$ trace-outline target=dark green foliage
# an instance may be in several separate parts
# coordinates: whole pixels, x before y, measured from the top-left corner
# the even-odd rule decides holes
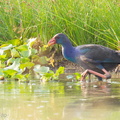
[[[54,35],[57,33],[62,33],[60,32],[67,34],[72,41],[75,45],[86,44],[92,43],[105,45],[110,47],[114,49],[118,49],[119,48],[120,30],[120,15],[119,13],[120,9],[119,5],[119,1],[115,0],[93,0],[74,0],[67,1],[69,0],[64,0],[64,2],[60,0],[6,0],[8,1],[2,0],[0,3],[1,4],[0,19],[0,40],[3,41],[22,37],[23,38],[28,38],[35,37],[39,35],[41,36],[42,41],[46,44],[49,39]]]

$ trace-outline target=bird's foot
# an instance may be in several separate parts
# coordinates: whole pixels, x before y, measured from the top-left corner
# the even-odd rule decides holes
[[[112,76],[108,73],[104,74],[106,78],[106,79],[110,79],[111,77]]]
[[[86,70],[82,73],[81,81],[84,81],[87,75],[89,74],[93,74],[99,77],[106,79],[110,79],[111,77],[110,73],[104,69],[101,70],[105,73],[104,75],[95,71],[88,69]]]
[[[86,70],[81,74],[82,78],[81,76],[81,81],[85,81],[85,79],[88,73],[88,70]]]

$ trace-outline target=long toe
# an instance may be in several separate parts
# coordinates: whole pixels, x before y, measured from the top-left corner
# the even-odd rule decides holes
[[[110,79],[111,78],[111,74],[107,73],[109,74],[105,74],[106,78],[106,79]]]

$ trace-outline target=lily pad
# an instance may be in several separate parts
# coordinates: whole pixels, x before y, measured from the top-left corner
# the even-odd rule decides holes
[[[15,49],[13,48],[11,51],[11,56],[14,57],[20,57],[20,56],[19,52]]]
[[[20,64],[20,68],[22,69],[26,68],[26,67],[30,69],[30,68],[34,66],[34,63],[30,62],[25,62],[27,63]]]
[[[17,71],[12,69],[8,69],[2,72],[7,76],[7,75],[14,76],[17,72]]]
[[[12,64],[15,60],[15,58],[9,58],[7,61],[7,65],[8,65]]]
[[[35,65],[33,70],[38,73],[43,74],[49,72],[50,68],[48,67],[37,65]]]
[[[26,45],[20,45],[20,46],[15,48],[19,51],[27,51],[28,50],[28,46]]]
[[[0,48],[0,55],[3,55],[4,53],[4,51],[8,50],[14,47],[11,43],[10,45],[3,47]]]
[[[29,57],[30,55],[30,51],[26,50],[28,51],[21,51],[20,53],[22,57]]]
[[[20,62],[21,64],[26,62],[30,62],[30,58],[26,57],[21,57]]]
[[[4,70],[10,70],[8,69],[14,70],[21,73],[23,71],[19,68],[20,64],[20,59],[19,58],[15,59],[15,60],[12,65],[9,66],[4,68]]]

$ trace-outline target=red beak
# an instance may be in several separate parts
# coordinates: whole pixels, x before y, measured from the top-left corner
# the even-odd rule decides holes
[[[50,46],[56,44],[56,42],[55,38],[53,38],[48,42],[48,46]]]

